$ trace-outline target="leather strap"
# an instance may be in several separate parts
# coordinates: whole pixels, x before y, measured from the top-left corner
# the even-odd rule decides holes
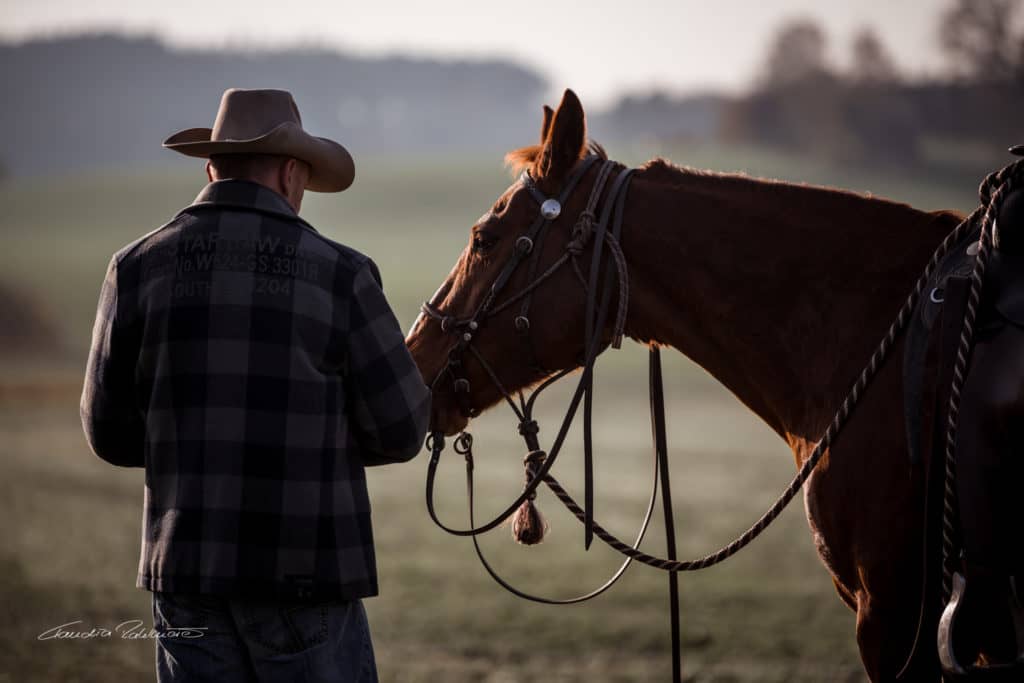
[[[676,560],[677,556],[674,517],[670,487],[669,464],[668,456],[663,382],[660,349],[655,345],[651,345],[649,352],[649,379],[653,443],[662,487],[662,498],[668,560]],[[669,602],[673,659],[673,682],[680,683],[682,679],[678,575],[678,572],[668,572]]]
[[[608,224],[614,208],[625,204],[625,188],[632,174],[632,169],[625,168],[618,175],[612,185],[603,206],[600,218],[594,227],[594,242],[585,315],[585,345],[588,349],[592,343],[601,344],[600,339],[604,326],[594,319],[593,309],[598,303],[596,295],[600,267]],[[589,549],[593,540],[594,502],[592,424],[593,385],[592,380],[586,388],[583,419],[584,459],[584,548]],[[609,306],[613,279],[611,254],[608,258],[608,270],[599,304],[602,311]],[[621,212],[612,228],[616,240],[621,232]]]

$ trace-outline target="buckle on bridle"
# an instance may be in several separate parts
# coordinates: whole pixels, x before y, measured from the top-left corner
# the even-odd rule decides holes
[[[453,444],[453,447],[456,452],[462,455],[467,455],[471,450],[473,442],[473,438],[470,433],[463,431],[456,438]]]
[[[526,235],[522,235],[515,241],[515,250],[520,256],[524,256],[528,254],[532,251],[534,244],[532,239]]]

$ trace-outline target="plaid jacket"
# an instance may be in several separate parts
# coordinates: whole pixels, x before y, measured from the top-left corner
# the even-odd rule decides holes
[[[403,334],[383,294],[377,268],[369,258],[323,237],[297,216],[282,196],[255,183],[231,180],[211,183],[173,221],[120,250],[111,260],[101,292],[81,404],[82,423],[90,445],[98,456],[115,465],[145,468],[143,540],[137,586],[150,590],[243,596],[353,599],[377,594],[377,580],[364,466],[406,461],[419,451],[427,425],[430,395],[404,343]]]

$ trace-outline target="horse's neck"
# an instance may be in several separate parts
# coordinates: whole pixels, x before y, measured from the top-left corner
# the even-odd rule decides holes
[[[817,440],[906,297],[937,243],[957,222],[949,213],[927,214],[903,205],[841,192],[726,176],[705,176],[653,166],[639,172],[631,187],[622,243],[629,262],[631,293],[627,332],[636,339],[672,345],[705,368],[794,447]]]

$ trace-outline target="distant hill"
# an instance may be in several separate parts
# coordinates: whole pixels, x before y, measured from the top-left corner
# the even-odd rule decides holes
[[[313,133],[339,139],[356,154],[448,152],[473,149],[502,151],[535,139],[540,105],[547,85],[540,75],[523,67],[503,61],[445,61],[396,57],[358,57],[322,48],[257,51],[174,50],[153,39],[106,35],[89,35],[0,45],[0,87],[5,95],[0,111],[0,165],[13,175],[160,162],[173,158],[159,143],[178,128],[211,125],[221,93],[227,87],[274,87],[292,90],[303,116],[304,126]]]

